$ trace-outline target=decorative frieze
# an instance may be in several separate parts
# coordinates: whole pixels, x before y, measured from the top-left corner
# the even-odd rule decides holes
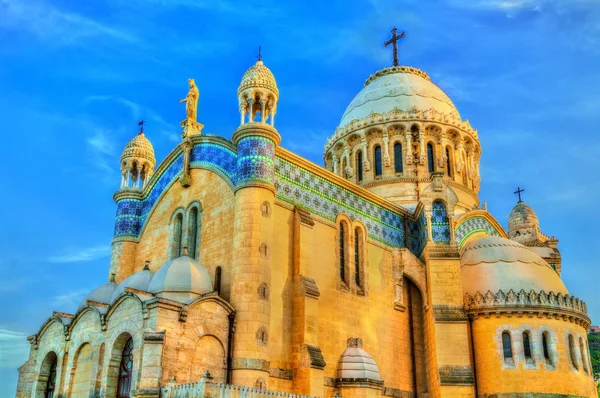
[[[233,360],[232,369],[236,370],[238,369],[242,369],[257,370],[269,372],[270,370],[270,361],[256,358],[234,358]]]
[[[433,310],[434,318],[436,322],[464,322],[468,319],[466,314],[464,308],[459,306],[445,305],[434,305]]]
[[[306,348],[309,355],[310,363],[310,368],[320,369],[324,369],[326,365],[323,355],[319,347],[306,344]]]
[[[447,365],[445,366],[439,366],[438,371],[441,385],[474,385],[474,377],[472,368],[468,365]]]
[[[293,380],[293,370],[291,369],[277,368],[270,368],[269,371],[269,376],[275,378],[287,380]]]

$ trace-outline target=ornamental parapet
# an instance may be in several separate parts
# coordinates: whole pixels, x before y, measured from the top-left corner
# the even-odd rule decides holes
[[[449,126],[470,134],[474,139],[478,139],[478,135],[477,130],[472,127],[468,120],[462,120],[457,113],[452,113],[448,114],[440,112],[433,108],[424,111],[414,107],[407,111],[396,108],[388,112],[380,113],[373,112],[361,119],[352,119],[349,123],[342,127],[338,127],[333,136],[328,137],[325,146],[325,152],[329,149],[340,139],[355,131],[369,128],[381,124],[407,122],[435,122]]]
[[[521,289],[518,293],[511,289],[506,293],[501,290],[494,294],[490,291],[484,294],[478,292],[474,295],[466,293],[464,297],[464,308],[471,318],[476,319],[482,315],[488,319],[492,314],[498,316],[505,315],[510,316],[515,315],[519,317],[526,315],[532,317],[535,313],[539,318],[545,315],[549,318],[563,319],[581,325],[586,328],[591,324],[588,316],[587,305],[581,300],[573,296],[541,291],[536,293],[533,289],[528,293]]]

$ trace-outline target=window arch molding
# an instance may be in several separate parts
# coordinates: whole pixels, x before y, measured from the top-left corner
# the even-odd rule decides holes
[[[353,255],[351,259],[351,265],[353,287],[358,295],[365,295],[367,291],[368,269],[368,264],[367,241],[368,236],[366,226],[361,222],[356,220],[351,223],[352,229],[351,243]]]
[[[200,258],[199,257],[201,238],[201,229],[203,209],[200,201],[193,201],[186,207],[183,227],[182,242],[182,246],[188,247],[189,257],[196,259]]]
[[[178,207],[173,213],[169,222],[168,252],[168,260],[171,260],[180,256],[183,254],[183,248],[184,244],[183,235],[185,215],[185,211],[183,207]]]
[[[339,214],[336,219],[337,230],[336,231],[336,263],[336,278],[338,282],[338,287],[342,290],[347,291],[351,285],[351,276],[350,267],[352,263],[351,259],[352,259],[353,248],[351,239],[352,235],[353,224],[350,218],[344,214]]]

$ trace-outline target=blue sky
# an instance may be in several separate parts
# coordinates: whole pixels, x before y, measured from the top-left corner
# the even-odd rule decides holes
[[[106,280],[115,210],[112,196],[119,183],[118,159],[123,145],[136,133],[138,119],[147,119],[147,136],[151,139],[160,162],[177,143],[185,108],[177,102],[187,93],[187,78],[194,77],[200,90],[199,121],[205,124],[204,132],[230,137],[239,122],[236,92],[242,73],[255,62],[256,48],[261,43],[265,62],[275,74],[281,94],[276,122],[284,146],[321,165],[325,138],[333,133],[346,107],[370,74],[391,64],[391,53],[381,45],[394,25],[408,33],[400,46],[400,63],[424,69],[452,98],[463,116],[478,130],[483,150],[481,198],[503,226],[516,199],[512,193],[517,186],[525,187],[524,200],[536,210],[544,233],[558,236],[563,257],[563,278],[572,293],[587,301],[593,321],[600,322],[598,283],[599,212],[592,210],[598,201],[597,169],[600,144],[596,138],[600,119],[600,9],[597,0],[409,0],[258,2],[171,0],[86,1],[0,0],[0,116],[3,140],[0,151],[3,186],[0,197],[0,301],[0,397],[14,394],[18,366],[26,360],[28,345],[24,337],[34,333],[54,309],[72,313],[85,293]]]

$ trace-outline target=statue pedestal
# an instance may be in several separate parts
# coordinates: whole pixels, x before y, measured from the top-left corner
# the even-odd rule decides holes
[[[190,136],[197,135],[201,134],[202,128],[203,130],[204,125],[194,120],[190,119],[186,119],[179,124],[182,128],[182,138],[184,139]]]

